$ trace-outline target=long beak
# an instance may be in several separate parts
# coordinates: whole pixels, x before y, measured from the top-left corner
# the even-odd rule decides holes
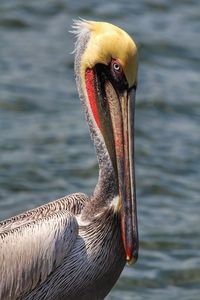
[[[131,92],[126,91],[117,95],[111,83],[108,80],[105,86],[106,94],[108,98],[113,130],[116,156],[116,162],[118,178],[119,194],[120,201],[121,225],[122,238],[126,255],[126,259],[129,264],[136,262],[138,255],[138,234],[137,217],[136,198],[134,156],[134,121],[135,99],[135,90],[131,90]]]

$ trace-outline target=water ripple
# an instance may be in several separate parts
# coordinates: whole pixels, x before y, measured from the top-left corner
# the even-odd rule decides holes
[[[170,300],[174,299],[191,300],[199,300],[200,286],[200,264],[199,247],[200,209],[199,205],[200,185],[200,141],[199,137],[200,119],[199,80],[200,54],[200,2],[196,0],[173,1],[145,0],[135,2],[128,0],[111,2],[91,0],[81,1],[49,0],[45,1],[29,0],[2,0],[0,8],[0,67],[1,71],[0,82],[0,217],[4,218],[70,193],[80,191],[91,194],[97,180],[98,168],[93,148],[90,142],[88,131],[77,95],[73,74],[73,55],[68,54],[73,50],[73,36],[68,33],[73,19],[80,17],[112,22],[122,27],[135,37],[138,46],[140,62],[136,109],[136,169],[140,247],[140,255],[137,266],[126,268],[116,286],[107,298],[109,300],[145,300]]]

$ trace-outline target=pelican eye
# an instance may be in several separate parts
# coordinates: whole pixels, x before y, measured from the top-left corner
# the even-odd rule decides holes
[[[113,59],[111,63],[111,67],[112,71],[113,72],[117,75],[119,76],[120,73],[122,73],[122,69],[120,64],[117,59]]]
[[[112,83],[116,88],[117,89],[122,91],[128,88],[128,83],[124,74],[123,69],[120,63],[117,59],[112,59],[110,66],[110,69],[109,78]]]
[[[120,67],[119,64],[115,63],[114,62],[113,67],[115,71],[120,71]]]

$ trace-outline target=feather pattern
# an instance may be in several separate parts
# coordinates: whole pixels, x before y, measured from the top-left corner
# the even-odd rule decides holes
[[[78,224],[75,215],[80,214],[81,211],[88,199],[84,194],[77,193],[62,198],[2,222],[0,224],[1,231],[0,236],[0,300],[13,300],[23,296],[26,293],[30,291],[46,280],[50,273],[62,263],[64,257],[69,253],[73,246],[78,234]]]
[[[75,45],[74,50],[72,53],[73,54],[77,52],[79,48],[80,44],[80,41],[83,40],[84,36],[90,33],[90,31],[87,26],[88,22],[88,21],[81,18],[79,20],[75,20],[73,21],[72,30],[70,30],[70,33],[74,34],[76,39],[75,41]]]
[[[125,256],[120,236],[119,223],[118,217],[110,210],[105,210],[100,217],[96,217],[92,222],[85,226],[79,226],[79,234],[73,247],[73,250],[64,259],[61,265],[54,271],[52,275],[48,277],[44,284],[38,286],[24,297],[18,299],[29,300],[78,300],[102,300],[110,290],[110,286],[113,286],[120,274],[125,264]]]
[[[88,198],[85,194],[81,193],[76,193],[61,198],[55,201],[53,201],[36,208],[20,214],[9,219],[0,222],[0,235],[4,232],[21,226],[30,222],[31,221],[40,219],[48,216],[55,212],[66,210],[74,214],[75,215],[80,214],[81,211],[85,204],[88,200]]]
[[[0,273],[0,299],[4,299],[8,300],[15,299],[20,296],[33,289],[36,285],[45,281],[50,273],[61,264],[64,257],[72,248],[78,233],[78,225],[74,217],[66,211],[62,211],[53,214],[47,217],[37,220],[33,220],[26,224],[1,234],[0,261],[0,265],[2,269]]]

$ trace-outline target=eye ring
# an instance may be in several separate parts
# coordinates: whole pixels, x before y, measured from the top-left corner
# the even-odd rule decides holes
[[[120,65],[118,63],[114,62],[113,65],[113,69],[118,72],[120,71]]]

